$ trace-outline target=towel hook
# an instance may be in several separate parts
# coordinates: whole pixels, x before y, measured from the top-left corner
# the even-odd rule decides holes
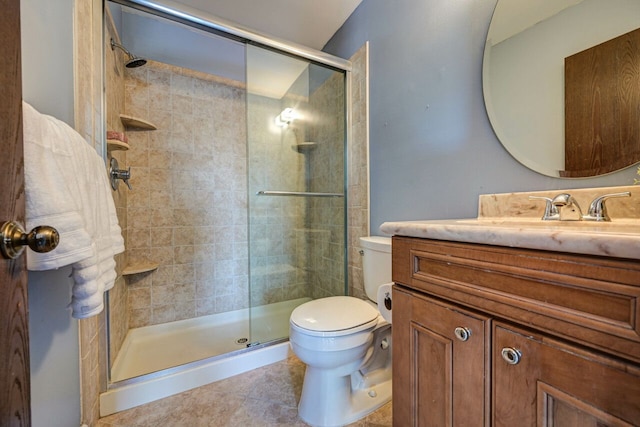
[[[110,168],[109,173],[111,186],[115,192],[118,188],[119,184],[118,180],[122,180],[127,186],[131,190],[133,190],[129,182],[131,175],[129,166],[128,170],[119,169],[119,165],[117,160],[115,158],[111,158],[110,164]]]

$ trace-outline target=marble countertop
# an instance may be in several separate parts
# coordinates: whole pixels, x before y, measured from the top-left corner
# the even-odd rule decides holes
[[[636,259],[640,259],[640,223],[612,223],[606,224],[577,222],[543,222],[537,223],[524,221],[473,219],[458,220],[409,221],[397,222],[384,222],[380,228],[385,234],[433,239],[545,250],[562,252],[609,256]]]
[[[528,200],[528,195],[553,195],[562,191],[550,191],[530,193],[511,193],[507,195],[484,195],[480,197],[479,218],[463,219],[385,222],[379,228],[384,234],[443,240],[555,251],[562,252],[640,259],[640,219],[622,214],[627,212],[634,213],[640,204],[640,197],[632,198],[616,199],[619,216],[612,215],[612,222],[570,221],[541,221],[541,217],[544,206]],[[586,190],[566,190],[579,196],[582,192],[591,201],[592,193],[605,194],[617,191],[625,191],[625,187],[606,188]],[[509,200],[517,200],[515,211],[510,209]],[[534,206],[523,211],[522,206]],[[614,207],[614,200],[610,199],[610,205]],[[499,208],[495,208],[497,201],[501,204]],[[489,210],[498,214],[486,214]]]

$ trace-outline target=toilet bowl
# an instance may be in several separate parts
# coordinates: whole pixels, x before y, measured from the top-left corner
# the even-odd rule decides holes
[[[391,325],[381,316],[376,303],[347,296],[337,296],[314,300],[301,305],[292,312],[290,320],[290,344],[293,351],[303,363],[307,364],[298,412],[301,419],[312,426],[324,427],[345,425],[360,419],[391,400]],[[371,300],[377,299],[378,288],[391,280],[391,266],[390,239],[379,237],[360,238],[364,254],[363,269],[369,268],[371,274],[365,273],[365,292]]]

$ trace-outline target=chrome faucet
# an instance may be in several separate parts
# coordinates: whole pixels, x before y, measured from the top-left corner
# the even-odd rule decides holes
[[[561,193],[557,195],[552,199],[547,197],[531,196],[528,199],[540,199],[546,201],[545,211],[542,220],[578,221],[582,220],[589,221],[611,221],[610,217],[608,216],[605,201],[610,198],[623,197],[631,197],[631,192],[621,192],[608,194],[597,197],[591,202],[587,214],[583,215],[582,211],[577,201],[569,193]]]
[[[570,194],[566,193],[562,193],[555,196],[552,200],[551,204],[556,207],[559,213],[559,221],[569,221],[582,220],[583,218],[582,210],[576,200]]]

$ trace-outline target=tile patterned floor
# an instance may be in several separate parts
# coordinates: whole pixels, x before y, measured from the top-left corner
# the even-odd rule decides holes
[[[272,427],[301,427],[308,426],[297,417],[297,403],[301,392],[305,366],[295,356],[286,360],[270,365],[224,380],[109,416],[101,419],[96,427]],[[349,427],[391,427],[391,402],[364,419],[349,425]]]

